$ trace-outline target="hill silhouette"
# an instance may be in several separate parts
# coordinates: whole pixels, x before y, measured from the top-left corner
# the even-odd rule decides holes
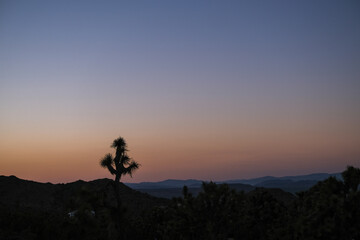
[[[137,191],[121,184],[119,189],[124,208],[119,211],[115,211],[117,204],[112,181],[108,179],[102,179],[86,182],[81,180],[66,184],[39,183],[20,179],[14,176],[0,176],[0,239],[108,239],[266,239],[316,239],[348,239],[359,239],[360,217],[359,199],[360,169],[349,166],[342,174],[342,179],[333,176],[318,182],[308,190],[300,192],[295,195],[277,188],[266,188],[240,184],[219,184],[212,182],[203,182],[200,190],[194,195],[187,186],[182,189],[182,196],[170,200],[151,196]],[[273,186],[281,183],[284,187],[293,182],[313,181],[309,180],[276,179],[266,178],[262,185]],[[171,180],[166,182],[179,184],[180,182]],[[248,192],[241,189],[245,187],[249,187]]]
[[[116,199],[111,186],[112,180],[104,178],[91,181],[88,182],[81,180],[65,184],[61,184],[41,183],[33,181],[20,179],[15,176],[0,176],[0,204],[9,208],[29,208],[37,211],[50,212],[55,212],[59,214],[67,213],[76,210],[79,204],[76,204],[78,198],[84,192],[102,199],[104,201],[99,205],[109,208],[116,208]],[[127,210],[132,214],[138,215],[142,212],[155,207],[162,206],[166,206],[170,203],[170,199],[174,197],[181,197],[183,193],[182,185],[183,181],[179,180],[163,181],[166,183],[176,183],[178,187],[168,188],[164,186],[156,188],[150,188],[150,183],[148,189],[141,189],[135,190],[120,182],[120,194]],[[239,192],[242,191],[251,195],[255,192],[259,191],[268,193],[280,201],[288,204],[296,199],[295,195],[276,188],[255,187],[250,185],[237,183],[235,184],[228,184],[229,188]],[[202,187],[197,187],[198,180],[185,181],[188,183],[196,183],[187,188],[189,193],[196,196],[203,190]]]
[[[4,206],[22,208],[29,208],[42,211],[63,212],[74,210],[77,204],[73,204],[83,191],[84,192],[103,198],[103,202],[102,204],[108,207],[115,207],[116,201],[111,185],[113,180],[107,179],[100,179],[88,182],[80,180],[65,184],[60,184],[42,183],[20,179],[14,176],[0,176],[0,204]],[[120,193],[125,206],[129,211],[137,214],[146,209],[156,206],[160,206],[168,204],[168,200],[159,198],[134,190],[127,186],[121,183],[120,186]]]

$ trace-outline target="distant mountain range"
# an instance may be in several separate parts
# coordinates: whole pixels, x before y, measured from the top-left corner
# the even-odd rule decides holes
[[[325,173],[315,173],[315,174],[292,176],[279,177],[267,176],[258,178],[246,179],[238,179],[215,182],[219,184],[225,183],[235,190],[248,192],[258,187],[271,188],[278,188],[291,193],[308,190],[310,188],[318,182],[326,179],[331,176],[341,179],[341,173],[335,173],[331,174]],[[182,190],[183,186],[188,186],[189,192],[196,195],[201,191],[201,186],[204,181],[192,179],[184,180],[169,179],[164,181],[156,182],[127,183],[124,184],[141,192],[147,193],[153,196],[167,198],[178,197],[182,195]]]

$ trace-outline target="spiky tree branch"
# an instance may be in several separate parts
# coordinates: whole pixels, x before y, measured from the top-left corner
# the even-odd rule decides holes
[[[139,168],[140,165],[129,157],[127,154],[128,151],[126,142],[125,141],[122,137],[118,137],[120,138],[115,139],[112,144],[111,147],[115,148],[116,149],[116,153],[114,159],[113,156],[109,153],[107,154],[101,159],[100,164],[102,167],[107,168],[112,175],[116,175],[119,180],[121,179],[121,176],[128,174],[131,176],[134,171]]]
[[[111,154],[106,154],[102,160],[101,158],[100,164],[102,167],[107,168],[112,175],[116,175],[117,172],[116,171],[113,166],[113,159]]]

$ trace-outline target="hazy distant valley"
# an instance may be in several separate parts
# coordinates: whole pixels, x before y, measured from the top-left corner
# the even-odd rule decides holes
[[[220,184],[224,183],[228,184],[230,188],[240,191],[248,192],[257,188],[277,188],[294,194],[298,192],[307,190],[313,186],[318,182],[323,180],[331,176],[341,179],[341,173],[335,173],[331,174],[327,173],[315,173],[315,174],[292,176],[279,177],[267,176],[258,178],[246,179],[236,179],[224,181],[218,181],[214,183]],[[131,188],[144,193],[147,193],[153,196],[165,198],[180,197],[182,194],[182,190],[183,186],[187,186],[191,194],[196,195],[200,192],[203,181],[191,179],[187,180],[180,180],[170,179],[165,181],[155,182],[128,183],[124,183]]]

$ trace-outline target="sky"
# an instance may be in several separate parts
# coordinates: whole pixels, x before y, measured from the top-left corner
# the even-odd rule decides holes
[[[122,178],[126,182],[158,181],[168,179],[226,180],[258,177],[268,175],[279,176],[305,174],[317,172],[341,172],[349,165],[360,167],[360,1],[307,0],[301,1],[283,0],[227,1],[54,1],[0,0],[0,175],[11,175],[36,181],[57,183],[111,177],[98,163],[105,154],[115,152],[110,146],[115,137],[123,136],[128,143],[129,155],[142,165],[132,177]]]

